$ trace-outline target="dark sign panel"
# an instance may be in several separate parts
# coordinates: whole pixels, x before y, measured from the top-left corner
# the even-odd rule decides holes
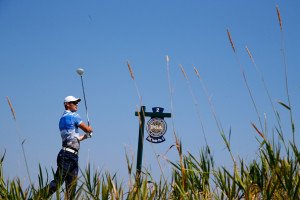
[[[147,123],[146,129],[149,135],[146,139],[150,142],[155,143],[160,143],[165,141],[165,139],[163,136],[166,132],[167,128],[167,125],[163,118],[164,117],[152,117]],[[164,108],[159,107],[156,107],[152,108],[153,113],[163,113]]]

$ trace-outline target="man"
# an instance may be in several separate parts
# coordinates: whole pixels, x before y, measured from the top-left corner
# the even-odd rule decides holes
[[[58,154],[57,159],[57,170],[53,181],[49,185],[45,187],[39,195],[40,197],[44,195],[49,198],[65,181],[67,199],[73,199],[75,196],[76,187],[78,171],[78,155],[80,147],[80,141],[91,137],[92,127],[87,125],[83,122],[81,118],[76,112],[78,109],[78,104],[81,100],[80,98],[76,98],[73,96],[67,96],[64,100],[64,104],[65,110],[59,122],[59,128],[62,140],[62,148]],[[79,134],[78,128],[82,129],[86,133],[82,135]]]

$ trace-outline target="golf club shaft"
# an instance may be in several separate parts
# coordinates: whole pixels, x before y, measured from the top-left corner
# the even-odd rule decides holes
[[[85,106],[86,114],[87,121],[87,125],[90,126],[90,123],[88,113],[87,105],[85,91],[83,82],[83,78],[84,77],[80,76],[81,77],[81,81],[83,94]],[[90,133],[90,138],[92,135],[92,133]]]

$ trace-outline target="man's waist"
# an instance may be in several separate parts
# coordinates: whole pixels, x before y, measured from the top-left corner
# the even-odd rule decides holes
[[[62,150],[70,152],[77,155],[78,154],[78,150],[75,149],[70,147],[64,147],[63,145]]]
[[[77,151],[80,149],[80,143],[78,139],[76,138],[71,139],[73,140],[63,140],[62,143],[62,147],[70,148],[71,149]]]

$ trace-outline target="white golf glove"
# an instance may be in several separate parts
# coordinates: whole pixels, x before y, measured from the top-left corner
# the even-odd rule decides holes
[[[91,138],[93,134],[93,132],[89,133],[86,133],[87,138]]]

